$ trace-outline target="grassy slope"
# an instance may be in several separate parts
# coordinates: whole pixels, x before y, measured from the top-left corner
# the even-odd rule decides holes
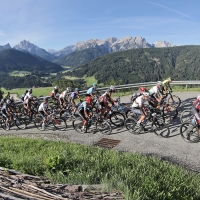
[[[158,158],[149,157],[131,153],[120,153],[116,151],[102,149],[88,146],[69,143],[50,141],[38,139],[31,139],[6,136],[8,137],[1,137],[0,144],[0,166],[14,169],[25,173],[37,175],[44,175],[53,181],[58,183],[79,184],[95,184],[104,183],[109,187],[123,192],[127,200],[140,199],[168,200],[181,199],[179,200],[199,199],[200,195],[200,180],[198,176],[170,163],[165,162]]]

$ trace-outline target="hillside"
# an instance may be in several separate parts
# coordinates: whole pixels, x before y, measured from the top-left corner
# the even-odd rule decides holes
[[[67,73],[67,75],[81,77],[85,75],[90,76],[95,76],[99,83],[110,84],[108,83],[114,82],[117,84],[122,84],[153,81],[161,80],[169,76],[173,77],[176,80],[199,80],[200,74],[200,46],[178,46],[180,47],[159,48],[135,49],[113,53],[103,56],[92,61],[86,64],[79,67],[72,71]]]
[[[32,72],[36,71],[51,72],[57,72],[63,70],[63,68],[59,65],[45,60],[37,56],[35,56],[27,52],[23,52],[13,49],[8,49],[0,51],[0,71],[4,72],[8,72],[14,70],[22,70]]]
[[[73,68],[84,64],[92,60],[100,57],[104,55],[109,54],[109,51],[105,49],[99,48],[101,47],[97,47],[95,48],[91,48],[78,51],[72,53],[59,59],[54,61],[55,63],[66,66],[69,66]]]

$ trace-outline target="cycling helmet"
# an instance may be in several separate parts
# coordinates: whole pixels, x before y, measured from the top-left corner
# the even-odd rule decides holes
[[[147,88],[143,87],[141,87],[140,90],[142,92],[146,92],[147,90]]]
[[[32,88],[31,87],[28,91],[28,92],[32,92]]]
[[[67,91],[71,91],[71,88],[69,87],[66,88]]]
[[[8,104],[10,104],[11,102],[8,98],[6,102]]]
[[[149,93],[148,92],[144,92],[143,94],[144,95],[142,96],[149,97]]]
[[[11,95],[10,100],[14,100],[14,97],[12,96]]]
[[[53,88],[57,90],[58,88],[58,86],[56,86]]]
[[[159,81],[158,80],[157,85],[161,86],[163,84],[161,83],[163,82]]]
[[[24,93],[28,93],[28,89],[27,91],[26,89]]]
[[[44,99],[42,100],[47,101],[48,99],[48,97],[44,97]]]
[[[88,103],[92,103],[93,100],[92,99],[89,95],[87,98],[86,96],[86,100]]]
[[[77,88],[75,88],[75,93],[76,91],[79,92],[79,89]]]
[[[97,87],[97,83],[93,83],[93,87]]]

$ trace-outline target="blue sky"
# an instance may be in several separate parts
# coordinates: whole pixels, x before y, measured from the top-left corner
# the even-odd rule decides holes
[[[149,44],[161,40],[165,40],[176,45],[200,45],[200,0],[109,0],[0,0],[0,45],[4,45],[8,43],[12,46],[19,44],[24,39],[42,48],[59,50],[67,46],[72,45],[80,41],[85,41],[92,39],[106,39],[110,37],[122,38],[126,36],[134,37],[139,36],[144,37]]]

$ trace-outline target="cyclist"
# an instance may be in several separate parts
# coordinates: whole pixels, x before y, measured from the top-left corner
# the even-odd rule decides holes
[[[32,105],[36,104],[35,103],[33,97],[35,97],[31,94],[30,94],[28,99],[27,99],[23,102],[24,106],[28,111],[28,115],[31,116],[32,110]]]
[[[172,82],[172,78],[170,77],[168,78],[162,82],[163,87],[163,91],[165,91],[172,90],[170,84]]]
[[[70,86],[69,88],[68,86],[65,91],[62,92],[59,96],[60,107],[61,106],[63,106],[63,103],[67,103],[68,101],[66,99],[67,96],[69,99],[69,93],[71,90]]]
[[[83,124],[82,130],[85,130],[85,128],[89,119],[91,118],[92,114],[93,114],[91,110],[92,108],[92,101],[93,101],[91,97],[87,96],[86,99],[86,101],[84,101],[79,105],[78,110],[79,114],[84,121]]]
[[[86,95],[87,96],[91,96],[94,100],[95,95],[94,94],[96,90],[97,86],[97,84],[95,83],[93,83],[93,86],[87,90]]]
[[[24,98],[28,92],[28,90],[24,90],[26,91],[22,94],[21,99],[23,103],[24,99]]]
[[[99,102],[100,112],[99,119],[100,117],[100,120],[103,115],[107,115],[110,112],[111,108],[109,105],[110,102],[112,106],[113,104],[114,106],[114,102],[118,102],[114,100],[111,98],[112,93],[116,92],[116,90],[114,86],[110,86],[110,87],[104,94],[99,97]]]
[[[12,111],[10,107],[11,102],[9,98],[8,100],[7,98],[6,103],[3,104],[2,109],[1,107],[2,114],[6,119],[6,130],[9,130],[9,120],[11,120],[12,115]]]
[[[42,130],[45,130],[45,124],[47,120],[47,118],[49,115],[47,111],[49,105],[48,101],[48,97],[45,97],[44,100],[40,105],[38,109],[38,113],[41,115],[43,119]]]
[[[32,93],[33,92],[31,87],[28,91],[29,92],[25,95],[24,100],[24,101],[28,99]]]
[[[58,92],[59,94],[59,90],[58,86],[55,86],[51,93],[50,92],[50,97],[54,100],[58,100],[59,102],[59,98],[57,96]]]
[[[7,95],[6,93],[4,97],[7,101],[7,99],[10,99],[10,92],[7,92]]]
[[[153,106],[153,107],[157,107],[158,105],[162,100],[164,96],[163,96],[161,91],[162,87],[162,82],[160,81],[158,81],[156,85],[157,86],[152,87],[149,91],[150,98],[149,99],[149,104]]]
[[[147,92],[143,92],[143,94],[135,99],[132,106],[132,112],[136,114],[139,114],[140,116],[140,118],[137,123],[138,124],[141,126],[144,131],[146,131],[148,130],[144,128],[143,125],[144,122],[147,114],[145,110],[144,104],[146,100],[147,102],[149,98],[149,93]]]
[[[135,99],[140,96],[145,92],[148,92],[147,88],[143,87],[140,87],[139,91],[136,92],[132,95],[130,100],[132,101],[130,102],[134,102]]]
[[[74,106],[74,108],[73,112],[75,113],[77,109],[77,106],[74,100],[75,99],[77,98],[80,99],[79,93],[79,89],[77,88],[75,88],[74,92],[72,92],[68,99],[69,104],[71,105],[69,106]]]

